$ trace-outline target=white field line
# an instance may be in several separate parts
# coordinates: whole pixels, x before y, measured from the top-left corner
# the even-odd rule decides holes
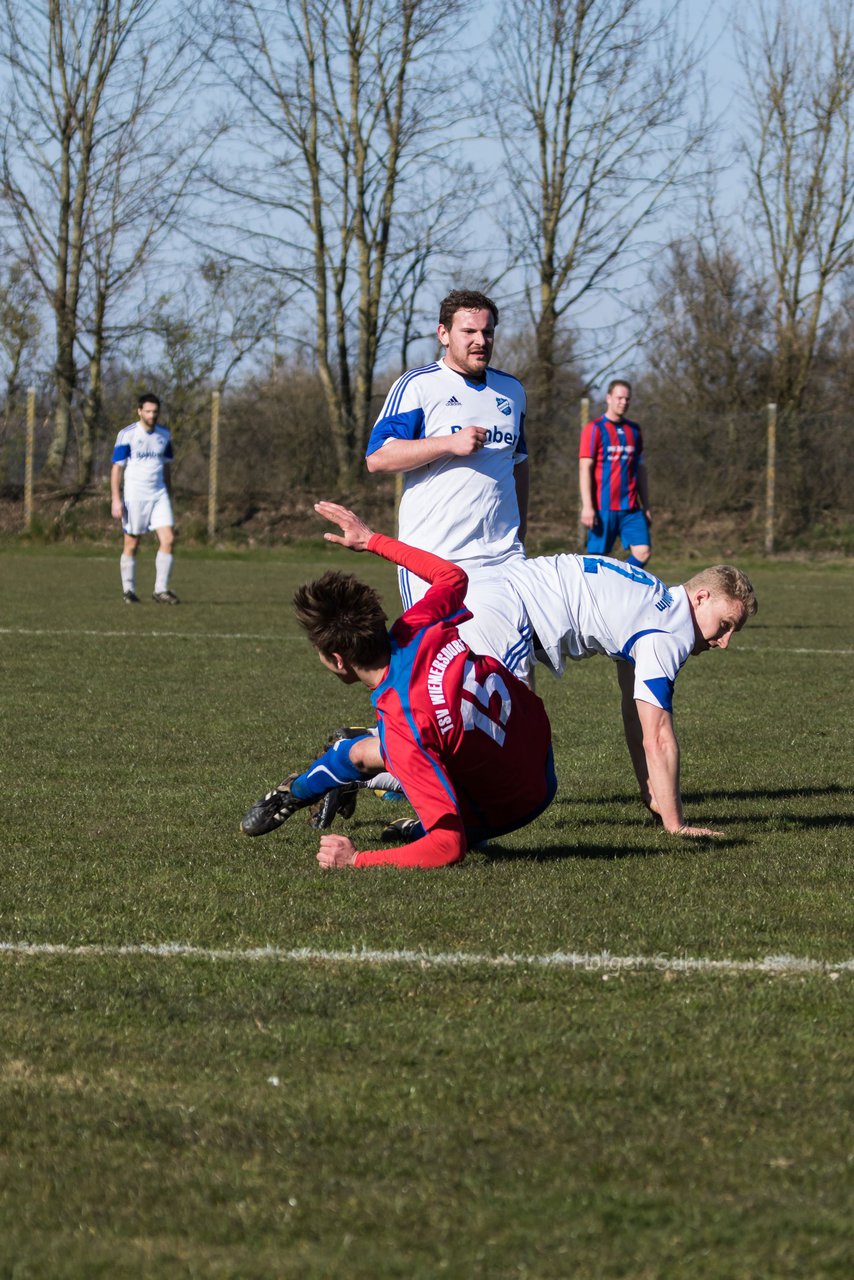
[[[764,646],[738,645],[734,652],[755,653],[773,652],[808,655],[834,655],[849,656],[854,655],[854,649],[847,648],[839,649],[775,646]]]
[[[310,948],[285,949],[271,946],[254,948],[207,948],[181,943],[111,945],[107,944],[67,944],[0,941],[0,956],[90,958],[189,958],[212,962],[326,964],[389,966],[415,965],[421,968],[466,969],[480,967],[503,969],[537,968],[602,974],[654,970],[673,973],[724,974],[752,973],[774,975],[799,974],[823,974],[835,978],[844,972],[854,972],[854,958],[835,963],[804,957],[780,955],[749,960],[715,959],[705,957],[652,955],[619,956],[606,951],[598,953],[555,952],[537,955],[507,953],[495,955],[461,952],[438,953],[409,950],[379,950],[367,949],[333,950]]]
[[[127,631],[123,630],[107,631],[76,629],[31,629],[0,627],[0,634],[6,635],[35,636],[81,636],[109,638],[131,639],[135,637],[148,638],[164,638],[197,641],[217,640],[258,641],[272,641],[276,642],[302,640],[300,635],[287,635],[244,633],[218,633],[212,632],[186,633],[170,631]]]
[[[0,635],[16,635],[32,637],[43,636],[82,636],[125,639],[140,638],[165,638],[192,641],[218,640],[284,642],[303,641],[300,635],[286,635],[251,633],[182,632],[154,630],[148,631],[69,629],[57,629],[53,628],[35,629],[0,627]],[[735,651],[752,654],[770,652],[804,655],[821,655],[854,656],[854,648],[821,648],[743,645],[739,643]]]

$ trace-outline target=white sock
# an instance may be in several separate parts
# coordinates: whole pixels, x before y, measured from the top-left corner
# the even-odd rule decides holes
[[[402,788],[398,779],[388,772],[383,771],[377,774],[365,782],[365,786],[370,789],[389,791],[402,792]]]
[[[156,594],[167,591],[170,573],[172,568],[173,558],[172,554],[158,550],[155,559],[156,576],[155,589]]]
[[[133,592],[135,589],[135,576],[136,556],[122,554],[120,558],[120,567],[122,586],[123,592]]]

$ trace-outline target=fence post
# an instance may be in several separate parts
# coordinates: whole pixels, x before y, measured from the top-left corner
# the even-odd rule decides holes
[[[27,392],[25,447],[24,506],[24,527],[26,532],[30,532],[32,523],[33,509],[33,465],[34,443],[35,408],[36,392],[34,387],[30,386]]]
[[[217,505],[220,399],[220,391],[213,391],[211,405],[210,449],[207,536],[212,540],[215,534]]]
[[[767,428],[766,445],[767,449],[766,472],[765,550],[765,554],[772,554],[774,549],[775,525],[776,446],[777,408],[776,403],[768,403],[767,408]]]

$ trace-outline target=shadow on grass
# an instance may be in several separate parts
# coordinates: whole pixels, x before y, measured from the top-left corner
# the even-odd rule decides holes
[[[683,792],[683,799],[693,802],[700,802],[710,799],[742,798],[749,799],[792,799],[828,796],[846,796],[854,800],[854,789],[838,784],[829,784],[822,786],[795,786],[772,788],[746,788],[739,790],[732,788],[702,790]]]
[[[838,784],[829,784],[821,787],[799,786],[772,788],[729,788],[682,791],[682,799],[684,804],[700,804],[716,800],[775,800],[838,796],[849,797],[854,804],[854,789]],[[565,798],[575,804],[589,806],[638,803],[638,793],[631,792],[592,796],[574,794]],[[798,815],[799,820],[805,815]]]
[[[633,846],[584,843],[560,845],[535,850],[506,848],[499,845],[490,845],[479,852],[489,862],[504,862],[508,861],[545,863],[570,859],[611,861],[626,858],[647,858],[660,857],[691,849],[699,854],[706,850],[732,849],[743,844],[742,840],[723,838],[697,838],[666,845],[657,843],[654,847]]]

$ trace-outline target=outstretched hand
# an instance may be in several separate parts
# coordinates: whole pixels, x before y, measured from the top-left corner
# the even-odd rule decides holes
[[[341,545],[357,552],[366,551],[373,532],[354,512],[336,503],[325,501],[315,503],[315,510],[323,517],[341,528],[342,535],[326,532],[324,536],[325,540]]]

